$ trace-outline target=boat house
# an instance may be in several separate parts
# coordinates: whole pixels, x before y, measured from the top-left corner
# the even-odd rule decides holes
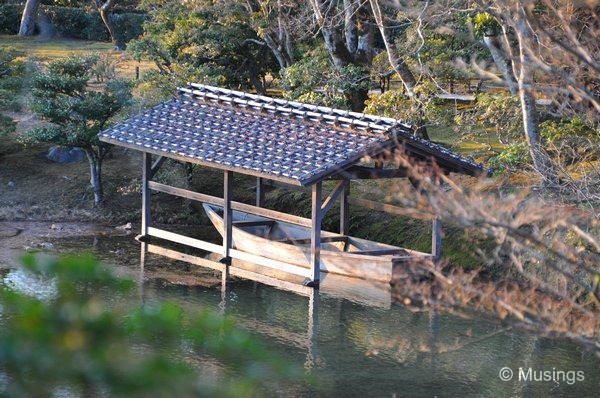
[[[397,120],[262,96],[205,85],[191,84],[179,89],[176,97],[151,108],[100,133],[100,141],[141,151],[143,156],[142,213],[141,239],[154,237],[218,254],[223,257],[220,262],[163,249],[160,254],[223,271],[229,277],[231,260],[235,259],[305,277],[307,286],[318,286],[323,252],[335,242],[344,242],[337,250],[343,253],[348,245],[348,205],[354,203],[386,211],[386,205],[373,206],[373,202],[348,198],[351,180],[377,178],[406,178],[408,170],[361,166],[359,162],[366,156],[376,157],[398,149],[417,159],[434,162],[445,171],[476,175],[484,172],[483,166],[427,140],[414,136],[411,126]],[[218,210],[222,225],[222,245],[152,227],[150,203],[152,190],[201,202]],[[300,245],[306,255],[304,267],[299,263],[242,249],[234,233],[237,228],[255,229],[275,222],[301,227],[308,232],[308,237],[289,239],[284,243]],[[166,158],[223,170],[224,193],[223,198],[163,184],[152,180]],[[264,186],[270,182],[311,189],[312,195],[311,220],[264,208]],[[434,221],[431,253],[421,253],[402,249],[403,256],[394,257],[400,249],[385,249],[363,250],[355,247],[353,255],[376,259],[384,256],[394,262],[421,256],[437,257],[440,253],[440,222]],[[256,203],[252,205],[232,201],[233,172],[256,177]],[[340,203],[340,233],[321,232],[321,223],[324,216],[338,199]],[[336,180],[334,189],[324,198],[322,185],[325,180]],[[244,220],[235,219],[236,212],[253,216]]]

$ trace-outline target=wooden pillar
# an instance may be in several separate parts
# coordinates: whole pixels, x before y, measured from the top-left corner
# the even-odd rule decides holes
[[[223,246],[224,263],[226,264],[225,271],[225,276],[228,281],[229,278],[229,265],[231,260],[230,255],[230,250],[232,246],[232,210],[231,206],[232,196],[232,189],[233,171],[224,171],[224,194],[223,221],[224,225]]]
[[[350,181],[349,179],[345,189],[344,187],[344,191],[340,197],[340,234],[345,235],[349,234],[349,209],[348,198],[350,191]]]
[[[441,256],[441,242],[442,224],[441,219],[437,218],[433,220],[432,227],[432,244],[431,253],[434,257],[434,260],[439,260]]]
[[[259,207],[263,207],[264,203],[265,192],[264,189],[264,179],[261,177],[257,177],[256,186],[256,206]]]
[[[309,286],[318,287],[320,276],[320,257],[321,235],[321,228],[322,214],[321,210],[322,194],[322,182],[317,182],[312,187],[312,218],[311,241],[311,272],[310,276],[312,280],[308,284]]]
[[[152,162],[151,154],[143,151],[142,158],[143,167],[142,176],[142,208],[141,231],[141,237],[147,237],[148,233],[148,229],[150,225],[151,221],[151,214],[150,210],[151,206],[150,199],[151,201],[151,192],[149,188],[149,182],[151,178]]]

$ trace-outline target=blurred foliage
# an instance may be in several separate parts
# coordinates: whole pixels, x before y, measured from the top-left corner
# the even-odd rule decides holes
[[[0,287],[2,311],[0,334],[0,395],[7,397],[49,397],[65,391],[75,396],[158,397],[189,397],[212,396],[233,397],[265,395],[264,388],[284,380],[302,381],[302,373],[268,351],[245,333],[237,329],[233,321],[206,309],[193,317],[187,316],[179,306],[168,303],[133,308],[126,303],[135,284],[129,280],[116,279],[107,268],[102,267],[91,257],[38,258],[30,254],[23,259],[25,269],[55,287],[55,295],[45,299],[35,298],[5,286]],[[194,365],[186,358],[207,359],[207,363],[218,361],[228,369],[215,377],[210,369],[202,369],[202,364]]]

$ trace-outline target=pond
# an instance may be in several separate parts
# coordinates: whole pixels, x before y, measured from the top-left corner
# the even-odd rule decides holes
[[[240,327],[268,344],[269,348],[317,376],[323,387],[317,392],[300,391],[291,386],[281,386],[276,393],[285,396],[300,395],[378,397],[486,397],[517,396],[522,397],[555,396],[596,397],[600,388],[600,359],[567,341],[539,337],[525,332],[513,331],[501,325],[479,319],[467,319],[430,309],[414,310],[394,301],[390,289],[372,290],[363,294],[326,287],[313,294],[300,294],[248,280],[237,279],[227,288],[222,286],[220,276],[212,271],[150,254],[146,256],[143,271],[140,266],[140,245],[131,236],[58,239],[53,240],[54,250],[60,253],[90,251],[116,270],[117,274],[145,281],[140,285],[139,300],[148,303],[170,300],[190,311],[207,307],[234,317]]]

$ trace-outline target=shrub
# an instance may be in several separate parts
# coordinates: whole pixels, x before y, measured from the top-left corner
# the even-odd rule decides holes
[[[23,9],[23,5],[19,4],[0,4],[0,34],[17,34],[19,29],[21,17]]]
[[[109,33],[102,20],[97,10],[72,7],[43,5],[43,9],[49,18],[56,32],[61,36],[85,40],[106,41],[111,41]],[[148,15],[139,13],[124,12],[113,14],[117,28],[120,30],[126,42],[140,36],[143,32],[143,23],[148,19]],[[18,34],[23,5],[19,4],[4,4],[0,6],[0,33],[7,34]]]
[[[516,171],[523,168],[523,166],[528,165],[530,161],[528,147],[526,142],[521,142],[509,145],[497,156],[490,158],[490,166],[494,169],[496,174],[500,174],[506,171]]]

